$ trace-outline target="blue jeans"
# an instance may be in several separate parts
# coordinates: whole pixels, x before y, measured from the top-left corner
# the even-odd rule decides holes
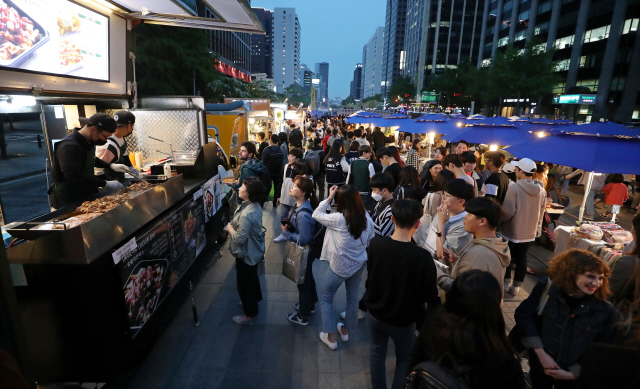
[[[410,360],[411,353],[415,339],[415,323],[405,327],[395,327],[378,320],[367,314],[367,318],[371,332],[370,355],[370,368],[372,389],[386,389],[386,372],[385,363],[389,337],[393,340],[395,348],[396,358],[396,366],[392,385],[392,389],[400,389],[405,388],[406,383],[407,371]]]
[[[598,190],[591,189],[587,196],[585,213],[587,215],[593,216],[594,214],[594,195],[600,191]]]
[[[555,187],[556,189],[560,189],[560,185],[562,185],[561,192],[562,195],[566,195],[568,188],[570,180],[565,178],[565,175],[557,173],[556,176],[556,182]]]
[[[345,283],[347,299],[347,304],[345,324],[345,328],[351,332],[357,330],[358,300],[359,302],[358,291],[362,273],[367,263],[363,263],[362,267],[351,276],[346,278],[335,274],[329,266],[322,282],[322,286],[320,294],[320,302],[322,318],[322,332],[329,333],[337,331],[335,314],[335,310],[333,304],[334,297],[338,289],[343,282]]]

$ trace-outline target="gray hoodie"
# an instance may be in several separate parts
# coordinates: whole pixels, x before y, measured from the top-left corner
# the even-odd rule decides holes
[[[504,213],[500,230],[503,236],[508,240],[515,243],[529,242],[534,241],[536,236],[542,225],[546,202],[546,192],[532,179],[521,179],[508,188],[503,205]]]
[[[438,277],[438,284],[443,290],[448,291],[451,287],[456,277],[464,272],[475,269],[491,273],[499,282],[502,286],[506,268],[510,263],[511,259],[507,240],[503,237],[497,234],[496,238],[473,239],[471,243],[463,249],[457,261],[453,266],[451,275],[441,274]]]

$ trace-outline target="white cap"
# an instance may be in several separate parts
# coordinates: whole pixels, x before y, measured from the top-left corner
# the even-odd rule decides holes
[[[504,165],[503,164],[502,171],[505,173],[514,173],[515,171],[515,166],[510,162],[509,162]]]
[[[523,171],[526,173],[534,173],[537,171],[537,167],[535,163],[535,162],[530,159],[526,158],[524,158],[518,161],[513,161],[512,164],[514,167],[518,167]]]

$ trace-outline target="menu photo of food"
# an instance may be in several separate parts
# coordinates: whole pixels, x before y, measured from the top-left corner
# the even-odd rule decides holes
[[[0,66],[29,71],[58,75],[67,75],[75,77],[105,81],[109,81],[109,17],[75,2],[68,0],[0,0]]]
[[[139,329],[148,319],[155,310],[160,301],[164,278],[168,265],[167,259],[153,259],[138,262],[131,272],[128,280],[124,286],[124,294],[127,307],[130,325],[132,329]]]

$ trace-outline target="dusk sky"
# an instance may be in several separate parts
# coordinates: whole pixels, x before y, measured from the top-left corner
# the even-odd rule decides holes
[[[336,97],[345,98],[349,95],[350,82],[353,78],[353,72],[356,64],[362,62],[362,51],[363,47],[373,35],[377,27],[384,26],[386,4],[386,0],[253,0],[250,5],[255,8],[264,8],[272,10],[277,7],[286,7],[295,8],[301,27],[301,63],[307,65],[314,72],[316,62],[329,62],[329,84],[328,89],[330,100]]]

